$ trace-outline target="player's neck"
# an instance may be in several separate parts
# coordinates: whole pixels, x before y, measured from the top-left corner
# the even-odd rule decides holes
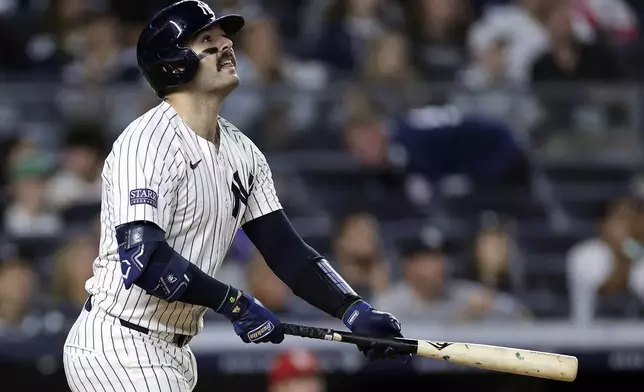
[[[218,122],[218,118],[222,100],[212,96],[203,96],[192,94],[175,93],[165,99],[172,106],[186,124],[196,133],[200,136],[218,144],[219,137]]]

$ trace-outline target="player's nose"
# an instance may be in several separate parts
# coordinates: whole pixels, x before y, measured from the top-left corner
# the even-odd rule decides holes
[[[216,43],[217,49],[221,52],[223,52],[229,49],[233,49],[233,44],[232,40],[227,37],[222,35],[222,37],[221,35]]]

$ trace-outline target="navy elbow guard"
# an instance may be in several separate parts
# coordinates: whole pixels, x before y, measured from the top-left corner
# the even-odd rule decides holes
[[[116,233],[124,285],[127,290],[134,284],[148,293],[166,301],[173,302],[180,298],[187,288],[190,281],[188,269],[191,263],[173,250],[165,241],[165,233],[156,224],[145,222],[137,222],[116,227]]]

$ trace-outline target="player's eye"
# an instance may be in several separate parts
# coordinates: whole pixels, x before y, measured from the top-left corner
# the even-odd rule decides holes
[[[210,35],[206,35],[202,38],[202,42],[205,43],[211,42],[211,38]]]

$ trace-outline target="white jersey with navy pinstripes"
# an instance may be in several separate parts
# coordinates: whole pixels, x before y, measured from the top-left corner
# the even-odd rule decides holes
[[[95,305],[109,314],[155,331],[194,335],[202,329],[206,308],[178,302],[169,303],[147,294],[135,285],[126,290],[123,284],[115,232],[118,225],[141,220],[153,222],[165,231],[168,244],[175,250],[210,276],[214,276],[223,261],[237,231],[245,222],[281,208],[274,187],[271,173],[264,156],[250,139],[223,118],[219,117],[220,147],[194,133],[169,104],[164,101],[130,124],[115,142],[103,168],[103,188],[99,255],[94,263],[94,276],[87,281],[86,288],[95,298]]]

